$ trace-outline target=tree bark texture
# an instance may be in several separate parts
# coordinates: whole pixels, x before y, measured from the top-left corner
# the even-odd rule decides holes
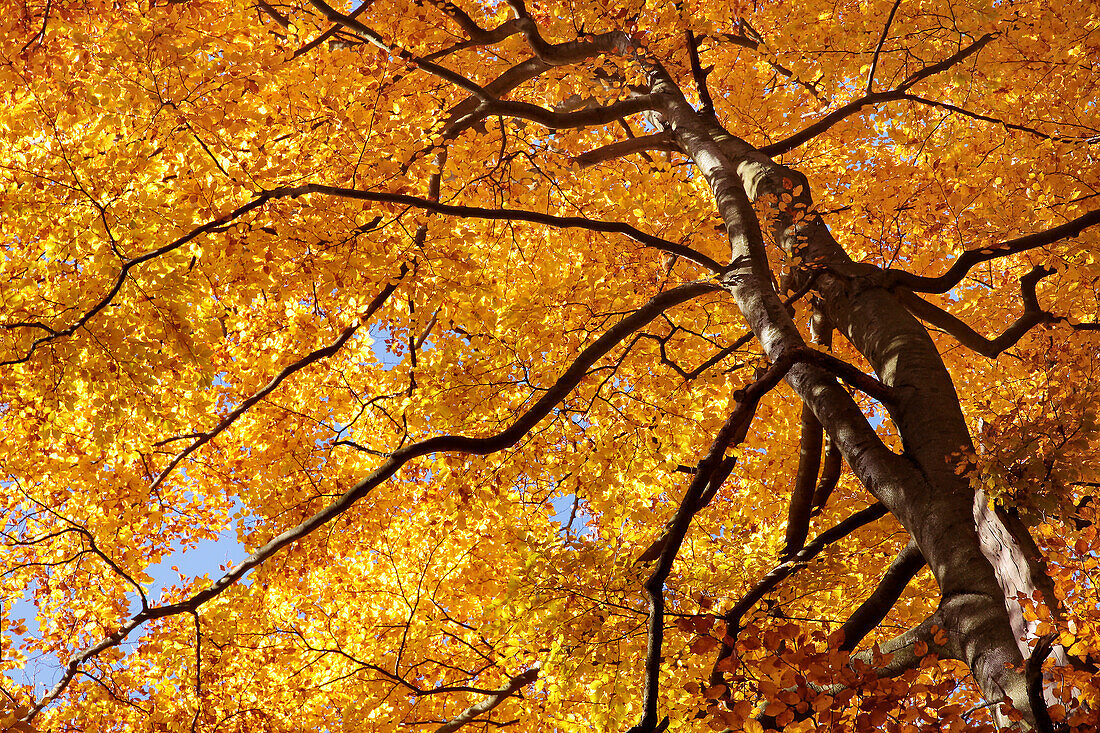
[[[927,330],[901,304],[888,288],[885,273],[875,266],[853,262],[815,212],[806,177],[778,163],[721,127],[714,117],[692,110],[674,86],[654,73],[653,89],[669,94],[663,114],[676,139],[706,177],[731,239],[733,268],[724,276],[727,287],[771,360],[805,343],[775,291],[759,222],[766,221],[773,244],[817,272],[814,286],[827,318],[869,362],[880,380],[895,391],[894,403],[886,406],[904,444],[901,456],[886,447],[847,391],[829,373],[808,363],[795,364],[786,379],[871,494],[881,501],[910,533],[940,587],[941,599],[936,620],[948,633],[988,700],[1008,700],[1032,726],[1035,720],[1023,674],[1024,650],[1017,642],[1019,610],[1009,598],[1017,592],[1031,592],[1032,580],[1009,569],[1028,566],[1018,543],[992,510],[978,511],[983,502],[958,468],[973,448],[953,383]]]

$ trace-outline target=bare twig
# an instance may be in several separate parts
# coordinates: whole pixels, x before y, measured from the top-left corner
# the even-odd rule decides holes
[[[888,37],[891,24],[900,5],[902,0],[895,0],[883,28],[882,33],[874,52],[867,79],[866,90],[866,94],[871,94],[873,91],[874,78],[881,52]]]

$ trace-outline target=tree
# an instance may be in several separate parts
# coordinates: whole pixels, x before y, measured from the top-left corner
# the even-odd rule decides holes
[[[1097,393],[1100,16],[1096,4],[958,1],[783,4],[726,2],[367,3],[49,0],[10,7],[4,15],[0,400],[5,612],[24,594],[37,608],[37,632],[6,618],[1,659],[7,724],[53,730],[538,730],[1094,730],[1100,702],[1100,601],[1096,579]],[[249,558],[152,594],[150,573],[165,557],[234,530]],[[35,689],[13,671],[43,653],[59,661],[51,690]]]

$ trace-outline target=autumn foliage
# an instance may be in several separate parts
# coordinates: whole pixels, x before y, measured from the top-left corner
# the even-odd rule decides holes
[[[1095,731],[1100,713],[1100,500],[1100,225],[1100,7],[1095,2],[579,0],[333,3],[329,0],[19,0],[0,16],[0,726],[23,731],[580,731]],[[151,590],[160,562],[218,537],[238,540],[246,559]]]

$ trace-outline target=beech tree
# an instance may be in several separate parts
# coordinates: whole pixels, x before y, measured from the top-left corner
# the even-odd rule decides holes
[[[1100,701],[1100,599],[1097,569],[1100,164],[1100,8],[1093,2],[955,0],[838,2],[600,0],[477,2],[274,0],[23,0],[1,16],[0,410],[3,723],[17,730],[156,731],[522,730],[526,731],[1095,730]],[[152,592],[154,566],[228,532],[248,558]],[[20,671],[30,662],[55,669],[39,681]]]

